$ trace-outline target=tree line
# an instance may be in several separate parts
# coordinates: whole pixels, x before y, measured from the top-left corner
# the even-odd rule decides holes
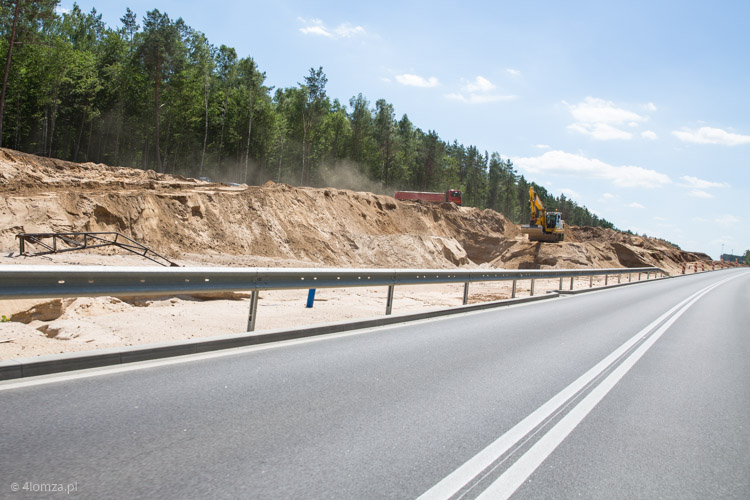
[[[312,68],[294,88],[272,88],[252,57],[239,57],[234,47],[212,45],[204,34],[158,10],[148,11],[141,19],[127,7],[118,27],[107,27],[95,9],[86,14],[76,4],[68,13],[55,12],[59,0],[3,0],[0,15],[0,55],[7,55],[0,101],[0,145],[35,154],[75,161],[127,166],[226,182],[261,184],[269,180],[298,185],[347,187],[391,194],[396,190],[463,190],[465,205],[495,209],[517,223],[529,221],[528,189],[531,184],[549,209],[559,209],[570,224],[609,227],[613,225],[563,195],[556,197],[518,173],[510,159],[440,138],[436,131],[419,129],[404,113],[399,119],[392,104],[381,98],[372,103],[360,93],[343,103],[326,95],[327,78],[322,68]]]

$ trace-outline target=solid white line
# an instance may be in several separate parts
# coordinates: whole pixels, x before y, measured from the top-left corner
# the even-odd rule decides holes
[[[142,370],[151,368],[174,365],[196,361],[225,357],[261,351],[288,346],[303,344],[329,339],[358,335],[381,327],[375,327],[351,332],[343,332],[269,343],[229,349],[146,361],[129,363],[108,367],[94,368],[49,375],[44,375],[18,381],[12,381],[0,382],[0,392],[8,390],[65,381],[81,379],[132,371]]]
[[[707,287],[695,293],[669,310],[647,326],[592,368],[492,443],[420,496],[417,500],[440,500],[450,498],[467,485],[518,442],[566,403],[571,398],[595,379],[631,348],[659,325],[682,307],[706,293],[711,289],[737,277],[736,276]]]
[[[580,402],[480,495],[477,500],[508,499],[577,426],[675,322],[693,305],[701,298],[715,288],[737,277],[734,276],[703,289],[671,317]]]

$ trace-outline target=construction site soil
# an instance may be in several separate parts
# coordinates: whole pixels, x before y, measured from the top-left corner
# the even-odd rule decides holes
[[[400,201],[388,196],[333,188],[296,187],[269,182],[262,186],[232,185],[208,182],[145,170],[88,163],[80,164],[0,149],[0,242],[1,264],[41,264],[46,263],[151,265],[112,247],[90,252],[29,258],[19,255],[17,233],[116,231],[124,234],[183,265],[290,267],[452,268],[488,267],[514,269],[659,267],[669,273],[680,272],[683,264],[700,263],[712,265],[706,254],[686,252],[665,241],[601,228],[567,226],[564,243],[529,242],[518,226],[493,210],[442,204]],[[136,308],[151,304],[168,305],[169,317],[197,319],[195,300],[176,298],[133,303],[111,298],[39,301],[0,301],[0,312],[12,321],[0,323],[0,359],[243,331],[242,312],[236,324],[214,328],[208,324],[165,336],[166,331],[186,329],[179,321],[171,329],[147,319],[148,328],[132,326]],[[367,305],[360,312],[364,315],[381,314],[382,301],[373,310],[370,305],[384,291],[338,290],[328,313],[313,318],[293,312],[303,302],[290,292],[265,293],[293,303],[286,308],[262,301],[259,329],[351,318],[358,309],[346,297]],[[402,303],[403,309],[459,305],[445,298],[446,286],[431,289],[423,287]],[[474,288],[473,301],[507,297],[507,286],[495,283],[486,289]],[[129,315],[130,330],[114,326],[124,314]],[[174,312],[183,301],[193,312]],[[90,319],[109,315],[114,318],[110,323]],[[278,321],[264,309],[277,311]],[[227,307],[239,310],[234,300]]]

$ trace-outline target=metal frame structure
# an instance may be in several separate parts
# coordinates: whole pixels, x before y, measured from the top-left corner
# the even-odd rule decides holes
[[[64,232],[62,233],[22,233],[15,235],[19,242],[20,255],[35,256],[111,246],[115,246],[136,254],[166,267],[180,267],[175,263],[151,249],[127,236],[117,232]],[[30,253],[25,250],[28,244],[42,246],[46,251]],[[51,242],[42,241],[51,238]]]
[[[531,280],[530,293],[534,294],[534,281],[540,279],[560,279],[561,291],[563,278],[571,278],[570,290],[576,277],[589,277],[589,287],[593,285],[593,276],[605,276],[605,286],[610,275],[618,275],[618,283],[623,275],[628,275],[629,282],[636,273],[640,281],[644,273],[647,279],[667,274],[657,267],[614,269],[474,270],[378,269],[301,269],[186,267],[164,268],[138,267],[0,265],[0,299],[118,296],[149,296],[248,291],[252,292],[248,320],[248,331],[254,330],[257,313],[259,290],[272,290],[365,287],[388,286],[386,314],[391,314],[396,285],[464,283],[463,303],[468,304],[469,284],[479,282],[512,281],[512,297],[516,298],[517,280]]]

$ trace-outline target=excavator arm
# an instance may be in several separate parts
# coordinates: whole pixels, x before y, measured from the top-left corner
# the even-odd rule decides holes
[[[530,202],[531,214],[531,220],[532,224],[535,224],[537,220],[541,219],[543,221],[543,225],[546,225],[546,210],[539,196],[535,192],[533,186],[530,186],[529,189]]]

